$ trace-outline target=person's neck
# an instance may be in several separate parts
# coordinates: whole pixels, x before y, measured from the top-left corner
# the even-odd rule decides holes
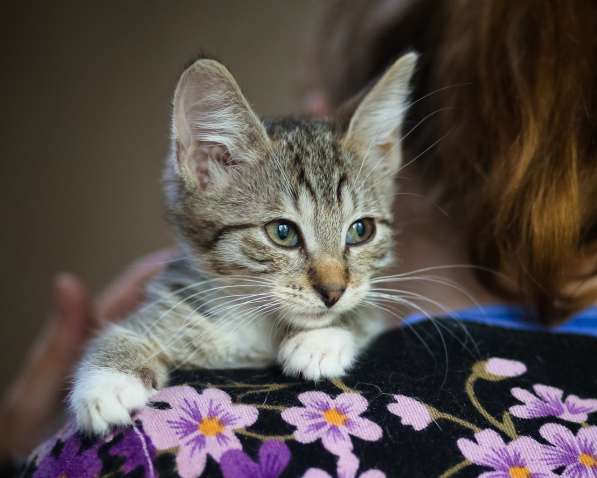
[[[400,315],[416,312],[435,315],[485,304],[497,304],[506,302],[483,287],[476,278],[474,266],[470,263],[465,237],[456,220],[434,202],[434,195],[425,189],[417,178],[410,176],[400,180],[394,206],[396,230],[396,265],[386,274],[391,275],[401,275],[390,282],[383,282],[373,287],[391,288],[403,292],[403,299],[413,304],[400,309]],[[381,294],[399,295],[399,292],[385,291]]]

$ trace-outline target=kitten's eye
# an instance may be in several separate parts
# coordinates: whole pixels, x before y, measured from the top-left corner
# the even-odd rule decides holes
[[[354,222],[349,228],[346,235],[346,245],[354,245],[361,244],[371,239],[375,232],[375,227],[374,220],[370,218],[363,218]]]
[[[270,239],[277,245],[288,248],[294,248],[299,246],[300,242],[300,238],[297,226],[289,221],[277,220],[279,221],[272,221],[265,226],[265,229]]]

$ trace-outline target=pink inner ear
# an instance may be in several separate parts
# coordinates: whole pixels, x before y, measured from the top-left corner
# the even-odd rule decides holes
[[[189,160],[192,161],[192,168],[196,175],[200,187],[203,188],[207,187],[211,181],[209,174],[209,166],[210,162],[216,163],[225,168],[236,165],[238,163],[232,159],[228,150],[223,145],[212,143],[203,143],[193,147],[191,151]]]

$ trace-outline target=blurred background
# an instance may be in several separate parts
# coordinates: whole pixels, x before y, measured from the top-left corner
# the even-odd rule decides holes
[[[0,332],[0,393],[15,374],[28,348],[47,316],[51,280],[59,270],[79,273],[97,293],[129,263],[144,254],[173,243],[164,220],[160,182],[163,159],[168,148],[170,99],[180,72],[201,50],[218,58],[229,67],[258,113],[269,115],[299,112],[307,85],[305,63],[309,40],[318,27],[327,2],[311,0],[245,2],[238,0],[83,2],[64,0],[60,2],[13,2],[10,7],[2,6],[1,51],[2,113],[0,117],[0,257],[2,274]]]

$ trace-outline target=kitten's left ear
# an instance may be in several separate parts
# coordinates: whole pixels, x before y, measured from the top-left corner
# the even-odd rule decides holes
[[[409,84],[413,74],[418,57],[416,53],[411,52],[400,57],[386,72],[363,99],[352,116],[344,140],[348,148],[355,148],[374,160],[379,161],[382,154],[388,168],[391,172],[395,172],[399,169],[400,155],[399,147],[400,140],[399,136],[405,114],[408,106],[407,102],[410,91]]]
[[[182,74],[175,92],[173,104],[173,132],[176,145],[176,157],[178,161],[178,170],[187,185],[194,188],[205,189],[213,185],[224,185],[230,178],[232,173],[244,163],[254,161],[261,157],[268,146],[269,142],[265,128],[243,95],[238,85],[228,70],[217,61],[209,59],[199,59]]]

